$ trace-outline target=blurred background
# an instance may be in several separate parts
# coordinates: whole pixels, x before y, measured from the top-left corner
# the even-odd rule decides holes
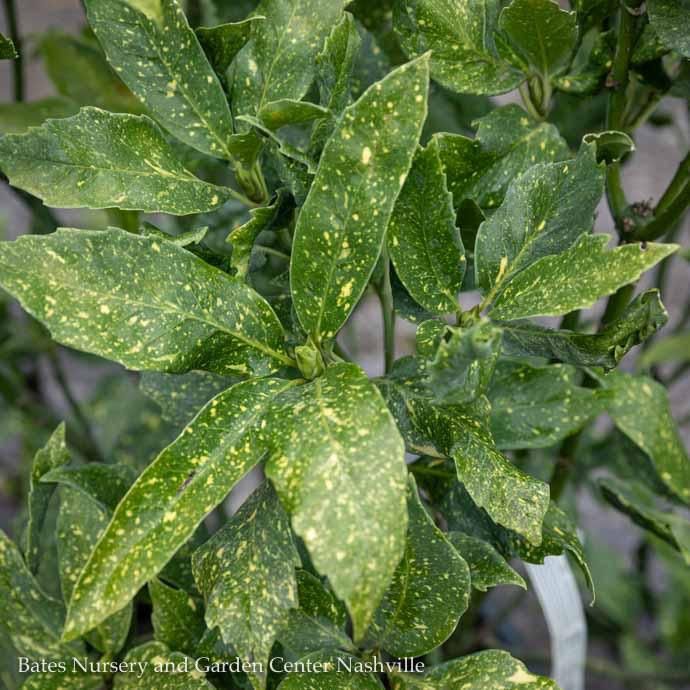
[[[176,425],[162,415],[160,407],[140,390],[138,377],[102,360],[53,345],[43,327],[27,317],[4,294],[0,299],[0,526],[11,533],[20,511],[20,498],[25,494],[27,463],[62,418],[68,421],[68,438],[75,451],[143,467],[175,435]],[[587,688],[606,690],[636,688],[656,689],[688,686],[656,679],[658,669],[645,645],[676,644],[690,652],[690,571],[654,561],[649,565],[651,576],[644,586],[637,578],[639,559],[648,557],[640,538],[641,532],[626,518],[592,499],[587,491],[567,497],[576,505],[597,589],[597,604],[587,610],[589,629],[600,633],[591,644],[590,658],[601,659],[600,668],[590,667]],[[72,68],[79,52],[58,51],[55,36],[66,33],[78,40],[85,24],[80,0],[32,0],[18,3],[18,22],[24,39],[25,101],[66,98],[82,104],[109,105],[91,100],[90,75]],[[636,132],[637,151],[624,169],[624,184],[629,200],[656,202],[689,147],[688,101],[671,97],[663,99],[651,120]],[[0,180],[0,237],[10,239],[28,232],[46,232],[56,225],[97,228],[128,223],[127,213],[48,210],[34,200],[13,191]],[[548,650],[547,632],[534,594],[499,590],[486,599],[487,617],[498,624],[499,635],[516,640],[542,671]],[[341,343],[373,376],[382,373],[381,324],[377,299],[368,297],[356,313]],[[688,260],[674,257],[665,268],[663,300],[670,314],[669,330],[683,318],[690,280]],[[673,409],[687,444],[690,437],[690,387],[687,365],[674,372],[670,393]],[[485,98],[464,98],[437,128],[467,133],[470,121],[486,112],[490,104]],[[14,98],[11,62],[1,61],[0,72],[0,132],[13,130],[11,103]],[[571,143],[576,141],[587,116],[566,102],[559,103],[559,127]],[[401,321],[398,328],[398,354],[412,350],[414,325]],[[600,206],[596,230],[611,232],[613,225],[605,203]],[[662,610],[649,610],[647,586],[664,593]],[[231,499],[226,510],[232,513],[250,487],[243,485]],[[687,247],[688,221],[676,236]],[[635,368],[635,354],[627,357],[623,368]],[[0,31],[9,34],[5,16],[0,17]],[[673,615],[677,607],[686,607],[685,616]],[[510,95],[493,100],[502,103],[516,99]]]

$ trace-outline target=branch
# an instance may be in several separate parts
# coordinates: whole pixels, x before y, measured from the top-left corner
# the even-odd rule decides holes
[[[16,50],[17,56],[13,61],[13,78],[14,100],[20,102],[24,100],[24,86],[23,53],[21,34],[19,30],[14,0],[3,0],[4,10],[9,34]]]

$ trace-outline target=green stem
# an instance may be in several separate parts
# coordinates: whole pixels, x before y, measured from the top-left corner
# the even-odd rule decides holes
[[[15,47],[18,57],[13,60],[13,86],[14,100],[20,102],[24,100],[24,81],[23,58],[23,49],[21,36],[19,29],[16,10],[14,0],[3,0],[4,10],[9,34]]]
[[[611,130],[619,130],[623,128],[626,108],[626,93],[629,80],[629,71],[630,61],[635,42],[637,18],[631,14],[621,2],[617,38],[617,44],[612,69],[610,74],[611,88],[608,99],[606,118],[606,129]],[[622,215],[628,205],[621,181],[620,164],[616,163],[609,166],[607,173],[607,199],[617,228],[620,234],[623,230]],[[633,0],[630,5],[637,8],[643,0]]]
[[[543,118],[533,102],[529,86],[527,81],[526,81],[519,85],[519,91],[524,105],[529,114],[536,120],[542,120]]]
[[[269,247],[262,245],[255,245],[254,249],[262,253],[280,258],[284,260],[289,261],[291,256],[279,250]]]
[[[620,288],[616,293],[609,297],[602,319],[601,324],[605,325],[610,323],[620,316],[628,305],[634,293],[634,285],[628,285]]]
[[[384,369],[386,374],[391,371],[395,357],[395,323],[396,319],[393,300],[391,281],[390,264],[390,260],[387,249],[384,249],[382,257],[383,263],[383,277],[379,291],[379,296],[381,304],[383,322],[384,338]]]
[[[87,418],[82,409],[80,404],[74,395],[56,349],[51,349],[48,353],[48,359],[51,365],[54,377],[62,392],[64,399],[68,404],[73,414],[75,420],[78,424],[87,443],[94,460],[104,462],[103,456]]]
[[[666,212],[676,198],[684,188],[690,177],[690,154],[689,152],[680,164],[676,172],[668,187],[660,199],[656,207],[656,215]]]
[[[633,239],[639,241],[652,241],[662,237],[681,221],[683,216],[690,204],[690,181],[688,181],[683,188],[663,212],[656,216],[654,220],[634,233]]]

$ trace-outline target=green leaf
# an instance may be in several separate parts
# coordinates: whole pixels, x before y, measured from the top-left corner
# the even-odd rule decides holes
[[[17,58],[18,55],[12,40],[6,37],[2,34],[0,34],[0,60],[13,59]]]
[[[346,109],[335,131],[325,146],[313,184],[298,217],[291,261],[291,289],[296,310],[302,325],[316,342],[333,337],[352,311],[365,289],[380,253],[389,219],[410,167],[425,117],[428,86],[428,55],[396,69],[367,90],[356,103]]]
[[[596,148],[597,161],[609,164],[618,162],[627,155],[635,150],[635,146],[634,142],[629,135],[624,132],[616,131],[606,131],[602,132],[586,134],[582,141],[587,144],[593,144]]]
[[[643,352],[638,362],[638,367],[649,367],[653,365],[665,362],[685,362],[690,361],[690,332],[686,332],[668,336],[660,340],[654,341],[652,345]]]
[[[335,597],[329,588],[316,577],[305,570],[297,570],[297,581],[299,606],[289,610],[287,623],[278,635],[279,642],[298,658],[323,649],[333,648],[354,651],[354,646],[345,631],[347,616],[345,608]]]
[[[49,97],[44,99],[28,102],[6,103],[0,104],[0,134],[18,134],[26,132],[31,127],[37,127],[49,118],[66,118],[76,114],[80,110],[78,105],[66,99],[57,97]]]
[[[0,244],[0,283],[21,302],[25,309],[48,327],[56,340],[67,345],[117,361],[130,368],[180,373],[197,368],[223,373],[243,373],[266,374],[292,361],[283,353],[283,329],[268,303],[241,281],[230,277],[175,244],[133,235],[122,230],[96,231],[61,229],[48,236],[24,236],[14,242]]]
[[[477,506],[483,507],[495,522],[519,533],[532,543],[538,546],[542,537],[542,523],[549,504],[549,489],[546,484],[521,471],[497,450],[489,430],[481,419],[461,409],[454,409],[452,415],[453,428],[450,447],[446,447],[443,452],[454,459],[458,476]]]
[[[186,247],[190,245],[201,243],[208,234],[209,228],[204,226],[195,228],[173,235],[163,231],[151,223],[145,221],[142,224],[140,232],[143,236],[170,242],[181,247]]]
[[[498,22],[502,40],[499,43],[499,52],[510,62],[526,74],[537,74],[547,80],[563,71],[568,67],[578,39],[578,31],[576,13],[561,9],[557,3],[552,0],[514,0],[502,11]]]
[[[332,28],[339,20],[346,2],[342,0],[261,0],[253,16],[264,16],[266,20],[258,24],[249,42],[239,53],[233,66],[233,80],[231,98],[234,115],[256,115],[266,103],[283,99],[302,100],[313,81],[316,70],[316,57],[321,51],[325,40]]]
[[[330,111],[326,108],[311,102],[291,99],[281,99],[265,103],[258,112],[258,119],[270,130],[276,130],[289,125],[298,125],[330,117]]]
[[[507,651],[489,650],[480,652],[433,667],[422,677],[410,675],[396,676],[393,681],[393,690],[449,690],[457,688],[491,688],[491,690],[559,690],[555,682],[545,677],[531,674],[523,663],[512,657]]]
[[[277,690],[383,690],[383,687],[377,678],[360,658],[336,651],[332,652],[326,650],[309,655],[299,660],[305,668],[314,670],[297,671],[288,673],[279,685]]]
[[[178,428],[187,425],[203,406],[220,393],[239,381],[235,379],[216,375],[208,372],[191,371],[185,374],[180,375],[155,372],[145,372],[141,374],[140,385],[142,392],[149,397],[160,407],[162,418],[168,421]]]
[[[462,93],[483,94],[496,94],[514,90],[522,80],[520,73],[502,60],[497,54],[494,37],[501,5],[500,0],[402,0],[394,5],[393,20],[395,29],[407,54],[413,56],[432,51],[431,72],[434,79],[449,89]]]
[[[153,608],[151,616],[155,639],[170,648],[185,654],[193,655],[199,642],[206,630],[201,602],[182,589],[177,589],[166,584],[159,578],[155,578],[148,583],[148,588]]]
[[[395,205],[388,227],[388,248],[398,276],[416,302],[434,314],[455,313],[458,309],[457,294],[461,288],[466,266],[466,258],[460,234],[455,224],[455,212],[442,167],[437,142],[432,142],[424,149],[420,149],[415,156],[410,172]]]
[[[653,493],[643,483],[630,481],[623,482],[619,480],[608,478],[599,481],[599,486],[605,499],[613,506],[630,517],[637,524],[644,529],[651,532],[671,545],[675,549],[680,552],[686,564],[690,565],[690,523],[686,517],[671,510],[668,505],[659,506]]]
[[[442,644],[453,632],[469,603],[470,585],[470,572],[467,564],[433,522],[421,502],[414,479],[410,477],[408,489],[408,530],[404,554],[393,575],[393,579],[375,615],[370,633],[381,647],[395,657],[412,657],[424,655]]]
[[[488,426],[489,405],[485,397],[478,398],[471,407],[451,406],[435,406],[432,401],[421,396],[413,380],[388,378],[387,399],[408,442],[415,452],[453,459],[458,478],[464,485],[475,504],[484,508],[494,521],[519,533],[536,545],[540,544],[543,518],[549,503],[548,485],[526,474],[513,464],[496,448]]]
[[[459,208],[464,200],[474,200],[481,208],[493,208],[500,204],[511,181],[533,165],[569,158],[569,149],[554,125],[533,120],[517,105],[513,104],[498,108],[476,121],[477,131],[474,140],[458,134],[441,133],[433,136],[438,143],[440,156],[447,179],[448,187],[453,195],[455,207]]]
[[[61,642],[60,635],[64,614],[62,603],[44,593],[27,567],[18,549],[4,532],[0,530],[0,625],[11,641],[18,654],[37,660],[43,659],[52,660],[68,659],[84,650],[81,644],[67,645]]]
[[[571,248],[559,254],[541,258],[513,278],[493,302],[490,314],[496,320],[510,320],[541,316],[557,316],[579,309],[590,308],[599,298],[615,293],[620,287],[633,283],[647,270],[674,252],[679,246],[672,244],[629,244],[607,251],[610,235],[584,235]]]
[[[501,585],[513,584],[526,589],[527,585],[519,574],[511,568],[501,554],[488,542],[476,537],[459,532],[449,532],[447,538],[457,551],[467,563],[469,567],[472,587],[485,593],[489,588]]]
[[[505,449],[542,448],[551,446],[577,431],[593,418],[605,411],[611,396],[604,391],[585,388],[577,385],[577,372],[573,367],[562,365],[540,367],[514,362],[500,362],[487,395],[491,402],[491,428],[497,447]]]
[[[476,241],[476,280],[482,291],[498,290],[520,271],[528,267],[542,257],[557,254],[567,249],[584,233],[592,229],[594,213],[603,192],[604,171],[596,162],[595,146],[583,146],[576,160],[533,166],[511,183],[501,207],[480,226]]]
[[[162,125],[180,140],[203,153],[220,158],[233,159],[228,147],[233,132],[232,120],[227,100],[220,83],[206,57],[177,0],[85,0],[88,20],[110,63],[120,77]]]
[[[64,601],[69,601],[80,572],[88,559],[89,554],[106,528],[111,516],[111,511],[83,490],[72,488],[68,485],[62,487],[60,493],[60,509],[57,522],[56,535],[58,554],[60,582]],[[115,655],[121,650],[127,639],[133,615],[133,607],[131,603],[106,619],[86,636],[90,644],[104,654]]]
[[[29,476],[28,511],[28,521],[24,536],[23,549],[26,562],[30,571],[36,574],[42,555],[39,551],[41,534],[51,498],[54,492],[54,485],[41,483],[42,478],[50,471],[69,462],[70,456],[66,446],[65,437],[65,426],[63,422],[57,427],[44,447],[35,454]]]
[[[101,464],[91,463],[72,467],[68,466],[59,466],[43,475],[41,481],[57,483],[83,493],[102,508],[107,511],[112,511],[130,487],[136,475],[131,467],[125,465]]]
[[[291,514],[293,529],[304,541],[317,570],[328,577],[335,594],[346,603],[354,624],[355,638],[362,637],[403,553],[407,520],[404,446],[394,422],[377,390],[360,369],[351,364],[340,364],[328,368],[323,376],[283,394],[267,414],[264,432],[270,452],[265,471],[275,486],[283,503]]]
[[[22,690],[100,690],[103,686],[104,679],[99,675],[67,672],[63,673],[59,672],[55,673],[45,672],[47,673],[33,673],[21,686]]]
[[[608,406],[608,412],[617,427],[648,455],[662,481],[675,494],[690,504],[690,460],[672,416],[667,391],[661,384],[646,376],[635,376],[621,372],[613,372],[601,380],[603,386],[613,392],[613,399]]]
[[[351,101],[351,85],[356,61],[359,55],[362,41],[351,13],[345,12],[326,40],[322,51],[316,58],[316,77],[321,105],[327,108],[335,115],[339,115]],[[311,139],[311,150],[320,151],[336,124],[331,120],[325,119],[316,122]]]
[[[518,557],[530,563],[541,564],[547,556],[560,555],[567,551],[575,559],[585,575],[589,588],[593,591],[592,579],[585,559],[583,547],[579,540],[575,526],[565,513],[554,503],[550,502],[544,517],[541,530],[541,540],[538,545],[530,542],[519,534],[494,523],[485,511],[477,507],[467,491],[456,479],[449,462],[435,461],[422,461],[421,471],[427,470],[423,475],[424,485],[446,519],[450,530],[458,531],[489,542],[506,558]]]
[[[116,208],[183,215],[214,210],[234,196],[232,189],[204,182],[188,171],[157,125],[146,116],[111,113],[94,108],[83,108],[77,115],[63,120],[49,120],[40,127],[23,134],[5,136],[0,141],[0,165],[13,185],[29,191],[50,206],[70,208]]]
[[[426,366],[429,386],[435,399],[442,404],[469,404],[486,391],[493,375],[500,351],[502,334],[501,329],[486,320],[467,328],[446,326],[439,340],[433,355],[429,357]],[[424,323],[418,328],[424,336]]]
[[[300,560],[291,535],[289,520],[269,482],[265,482],[247,501],[232,519],[193,555],[193,568],[195,580],[206,601],[206,623],[209,629],[218,627],[224,640],[245,660],[260,663],[266,669],[273,644],[279,632],[287,622],[288,611],[298,605],[295,567],[300,565]],[[254,687],[265,687],[266,672],[250,671]]]
[[[687,31],[687,27],[690,20],[690,0],[647,0],[647,8],[650,21],[663,43],[685,57],[690,59],[690,37]]]
[[[213,690],[214,686],[204,679],[204,674],[196,669],[194,660],[180,653],[171,651],[162,643],[152,641],[131,649],[124,659],[124,663],[133,665],[137,672],[119,673],[115,675],[114,690],[139,690],[143,687],[159,690]],[[182,669],[176,672],[165,671],[171,668]]]
[[[282,220],[285,214],[286,198],[285,194],[280,193],[274,202],[270,205],[250,210],[250,219],[242,225],[232,230],[226,239],[232,246],[231,265],[240,277],[246,277],[249,272],[251,257],[257,238],[262,232],[270,230]],[[290,212],[293,205],[288,204]]]
[[[211,400],[177,439],[149,465],[119,504],[105,532],[92,552],[75,588],[70,604],[64,635],[73,638],[90,629],[130,601],[140,587],[158,573],[193,533],[203,518],[222,501],[230,490],[260,459],[262,451],[253,441],[253,431],[271,399],[293,384],[272,379],[255,379],[235,385]]]
[[[534,356],[580,366],[599,366],[608,370],[614,368],[631,349],[644,341],[664,326],[668,319],[668,315],[660,299],[658,290],[650,290],[637,296],[619,317],[603,327],[598,333],[591,334],[574,332],[569,330],[551,330],[529,322],[508,324],[501,324],[503,331],[503,353],[509,356],[522,357]]]
[[[97,107],[114,112],[142,112],[142,105],[122,82],[107,62],[96,41],[53,30],[43,35],[38,46],[38,50],[43,60],[46,72],[56,88],[59,94],[80,105]]]
[[[223,78],[228,68],[239,51],[243,48],[250,38],[251,34],[256,31],[257,27],[265,18],[261,16],[253,16],[238,22],[231,22],[211,27],[201,27],[195,30],[197,37],[216,73]]]

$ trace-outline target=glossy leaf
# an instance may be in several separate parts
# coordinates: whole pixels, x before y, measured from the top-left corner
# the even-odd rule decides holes
[[[231,264],[239,276],[244,277],[248,274],[253,249],[256,241],[261,232],[271,230],[283,215],[285,195],[281,195],[270,205],[257,208],[250,211],[250,218],[247,222],[232,230],[227,239],[232,246]]]
[[[265,412],[270,400],[289,387],[290,383],[272,379],[253,379],[232,387],[209,402],[173,444],[169,446],[149,465],[119,504],[105,532],[92,552],[78,581],[70,603],[64,635],[71,639],[95,626],[107,616],[123,607],[136,593],[139,588],[159,572],[191,535],[204,517],[223,500],[232,487],[259,461],[263,451],[253,443],[253,429]]]
[[[354,651],[353,643],[345,632],[347,617],[346,609],[335,597],[330,589],[315,576],[304,570],[297,570],[297,581],[299,606],[289,610],[287,623],[278,636],[281,644],[298,658],[322,649],[333,648]]]
[[[483,291],[498,290],[519,272],[543,257],[560,253],[569,247],[584,233],[592,230],[594,213],[603,191],[603,170],[597,165],[594,146],[584,146],[574,161],[535,165],[512,182],[500,209],[480,226],[476,242],[476,281]],[[557,286],[549,283],[549,288],[556,292]]]
[[[542,537],[542,522],[549,504],[549,489],[547,485],[525,473],[512,463],[496,448],[488,426],[488,402],[481,398],[471,407],[450,406],[436,407],[419,398],[411,397],[406,400],[406,411],[417,433],[441,455],[453,459],[458,477],[477,506],[484,508],[493,521],[524,536],[531,543],[538,545]]]
[[[83,108],[76,116],[62,120],[50,120],[40,127],[19,135],[10,135],[0,140],[0,165],[14,186],[24,189],[41,198],[47,205],[59,207],[117,208],[182,215],[206,212],[216,209],[232,197],[232,190],[205,182],[190,173],[155,123],[145,116],[111,113],[94,108]]]
[[[270,449],[265,471],[292,517],[293,530],[303,539],[317,570],[328,578],[335,594],[346,603],[354,624],[356,639],[363,635],[403,553],[407,519],[404,447],[396,426],[376,388],[355,365],[340,364],[328,368],[323,376],[306,385],[296,387],[279,398],[266,417],[265,435]]]
[[[67,486],[60,487],[60,507],[56,529],[60,582],[63,599],[69,602],[80,572],[86,563],[89,555],[110,520],[111,512],[86,492]],[[86,636],[90,644],[104,654],[115,655],[121,650],[126,641],[132,620],[133,608],[131,602],[122,609],[106,619]]]
[[[680,552],[686,564],[690,565],[690,522],[684,515],[672,511],[668,506],[658,505],[653,493],[642,483],[629,481],[625,482],[616,479],[608,478],[599,481],[599,485],[604,497],[612,506],[626,514],[637,524],[644,529],[651,532],[671,545],[675,549]]]
[[[344,0],[334,0],[325,3],[320,0],[261,0],[253,16],[265,16],[247,45],[239,53],[233,67],[233,80],[231,99],[234,115],[256,115],[266,103],[286,98],[300,101],[307,92],[315,76],[316,60],[330,31],[340,18],[345,4]]]
[[[394,6],[393,20],[395,29],[407,54],[413,56],[432,51],[431,67],[433,78],[447,88],[461,93],[484,94],[496,94],[506,92],[516,88],[522,79],[521,74],[499,57],[494,42],[494,33],[497,28],[501,4],[500,0],[403,0]]]
[[[239,22],[230,22],[211,27],[201,27],[196,30],[196,34],[210,62],[217,74],[223,77],[237,54],[245,45],[250,38],[252,31],[256,30],[257,25],[264,21],[264,16],[253,16]]]
[[[59,342],[115,360],[130,368],[181,373],[197,367],[226,374],[235,372],[265,374],[291,361],[282,351],[283,335],[279,321],[267,303],[244,283],[229,277],[173,243],[137,236],[121,230],[95,231],[62,229],[48,236],[25,236],[14,242],[0,244],[0,283],[18,298],[26,310],[44,323]]]
[[[598,333],[590,334],[564,330],[552,330],[529,322],[508,324],[502,324],[503,334],[502,351],[509,356],[535,356],[581,366],[599,366],[608,370],[614,368],[631,349],[644,341],[666,324],[668,315],[660,299],[658,290],[650,290],[637,296],[618,318],[603,327]]]
[[[550,679],[530,673],[523,663],[512,657],[507,651],[488,650],[441,664],[432,668],[421,677],[409,675],[395,677],[393,681],[393,690],[450,690],[456,688],[491,688],[491,690],[558,690],[558,686]]]
[[[665,45],[687,58],[690,57],[690,39],[687,32],[687,27],[690,20],[690,0],[648,0],[647,5],[650,22]]]
[[[0,103],[0,134],[19,134],[24,133],[31,127],[38,127],[46,120],[50,118],[66,118],[76,114],[79,110],[79,106],[68,99],[57,97],[49,97],[47,98],[28,102],[8,103]]]
[[[460,234],[455,224],[455,213],[451,196],[448,191],[437,144],[433,142],[424,149],[420,149],[415,156],[410,172],[395,205],[388,227],[387,243],[398,276],[416,302],[433,313],[439,314],[456,312],[458,308],[457,294],[460,290],[465,272],[466,258]]]
[[[568,147],[554,126],[548,123],[533,121],[520,106],[511,104],[494,110],[476,122],[477,130],[475,138],[471,139],[462,135],[446,133],[435,134],[434,140],[438,142],[440,156],[447,179],[448,187],[453,195],[455,206],[459,208],[463,201],[469,199],[475,201],[481,208],[492,208],[500,205],[512,180],[533,165],[569,158]]]
[[[151,619],[156,641],[161,642],[169,648],[185,654],[193,655],[206,629],[204,621],[204,613],[201,602],[184,590],[172,587],[156,577],[147,584],[153,608]]]
[[[488,542],[476,537],[460,532],[450,532],[446,537],[466,562],[469,567],[472,588],[485,592],[492,587],[510,584],[519,586],[526,590],[527,585],[519,574],[511,568],[501,554]]]
[[[71,466],[59,466],[43,475],[41,482],[51,482],[73,489],[82,493],[106,511],[112,511],[127,491],[135,479],[135,472],[131,467],[124,465],[90,463],[85,465]]]
[[[316,342],[333,337],[351,312],[365,289],[379,255],[390,216],[410,167],[425,117],[428,86],[428,57],[424,56],[395,70],[364,93],[356,103],[346,109],[335,131],[325,146],[313,184],[297,220],[291,262],[291,290],[296,310],[302,325]]]
[[[690,503],[690,460],[672,416],[666,389],[660,384],[647,376],[635,376],[621,372],[613,372],[603,379],[603,386],[613,392],[613,399],[609,405],[608,411],[617,427],[647,454],[660,478],[669,489],[687,503]]]
[[[214,686],[206,681],[203,673],[195,669],[195,664],[193,660],[183,654],[169,650],[163,643],[151,641],[143,644],[130,650],[124,659],[125,663],[132,665],[139,672],[119,673],[115,675],[114,690],[138,690],[143,687],[154,688],[158,690],[213,690]],[[182,670],[173,673],[165,670],[168,663],[174,668]]]
[[[436,400],[443,404],[469,404],[486,391],[493,375],[500,351],[502,334],[501,330],[488,321],[482,321],[468,328],[456,327],[446,327],[437,344],[433,355],[429,357],[426,366],[429,386]],[[425,329],[423,323],[419,330]]]
[[[414,479],[410,478],[408,493],[408,531],[404,554],[393,575],[393,579],[376,613],[370,632],[382,648],[395,657],[411,657],[422,656],[441,644],[451,635],[468,605],[470,590],[470,572],[467,564],[444,535],[434,524],[421,502]]]
[[[160,123],[177,138],[196,149],[212,156],[231,159],[228,143],[233,132],[230,110],[223,90],[177,0],[85,0],[88,20],[115,71]]]
[[[605,131],[585,135],[583,141],[588,144],[594,144],[598,161],[608,164],[618,162],[636,149],[634,142],[630,136],[624,132],[616,131]]]
[[[287,621],[288,611],[298,605],[295,567],[301,563],[291,535],[289,520],[273,488],[267,481],[251,496],[230,521],[193,555],[193,567],[195,580],[206,601],[206,622],[209,629],[218,627],[225,642],[233,647],[243,659],[260,663],[267,669],[271,648],[279,632]],[[250,672],[257,687],[265,687],[266,670]]]
[[[351,13],[345,12],[326,40],[322,51],[316,58],[316,77],[321,105],[329,109],[335,115],[339,115],[351,101],[351,84],[362,41]],[[311,150],[320,150],[335,126],[333,120],[325,119],[316,122],[311,139]]]
[[[67,659],[83,651],[82,644],[66,645],[59,639],[64,615],[63,604],[44,593],[27,567],[18,549],[2,530],[0,532],[0,625],[11,641],[18,654],[34,659],[58,660]]]
[[[491,404],[491,430],[498,448],[508,449],[549,447],[580,429],[590,420],[605,411],[610,397],[604,392],[577,386],[576,369],[563,365],[536,367],[515,362],[501,362],[494,376],[488,394]]]
[[[541,564],[547,556],[560,555],[567,552],[574,558],[582,570],[590,589],[594,591],[590,572],[585,559],[584,550],[577,534],[576,527],[564,512],[553,502],[549,503],[541,528],[541,540],[539,544],[531,543],[517,532],[504,528],[492,521],[486,511],[478,508],[464,487],[452,476],[450,463],[446,463],[440,476],[424,476],[424,486],[430,491],[433,498],[448,522],[449,528],[489,542],[506,558],[518,557],[530,563]],[[435,460],[431,466],[438,472],[441,461]]]
[[[570,248],[560,254],[547,256],[536,261],[513,278],[493,302],[490,314],[494,319],[509,320],[541,316],[557,316],[579,309],[589,308],[600,298],[614,293],[621,287],[634,282],[647,270],[677,250],[677,244],[630,244],[611,250],[606,249],[611,237],[607,235],[591,235],[585,234]]]
[[[31,572],[36,573],[41,557],[39,550],[40,544],[40,537],[54,490],[54,485],[41,482],[42,478],[52,470],[66,464],[70,458],[65,439],[65,423],[59,425],[43,448],[37,452],[33,460],[29,477],[28,514],[28,522],[25,530],[23,548],[25,560]]]
[[[526,74],[538,74],[547,79],[567,68],[576,45],[578,36],[576,13],[561,9],[558,4],[552,0],[514,0],[500,13],[499,26],[502,40],[499,44],[499,52],[509,61]]]

